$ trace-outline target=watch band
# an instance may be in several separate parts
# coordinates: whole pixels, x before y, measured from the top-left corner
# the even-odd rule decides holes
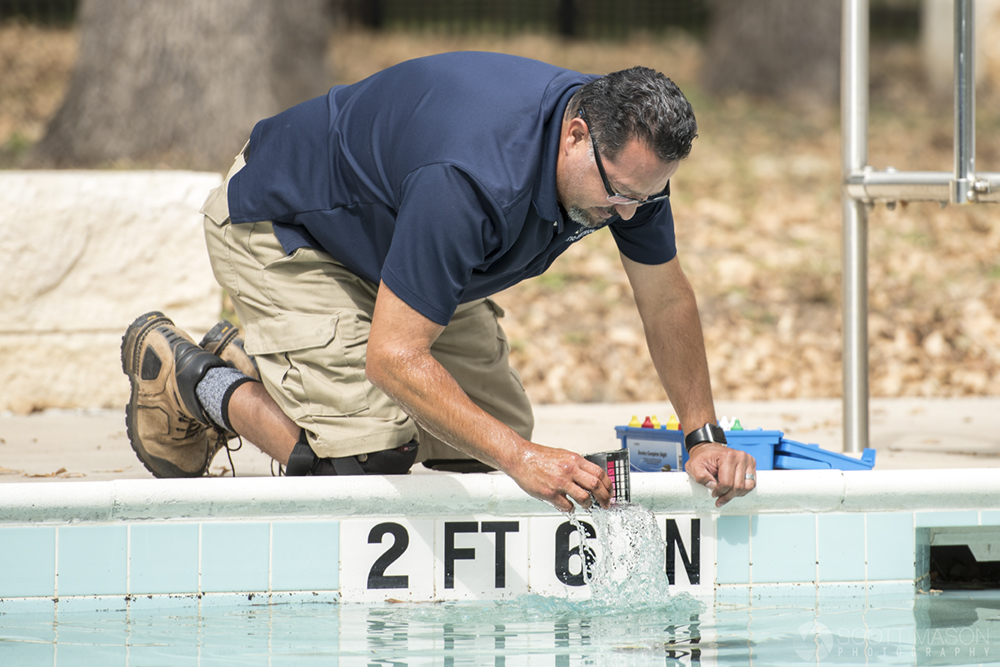
[[[723,429],[716,424],[708,423],[685,436],[685,448],[690,451],[695,446],[706,442],[710,442],[718,444],[726,445],[727,441]]]

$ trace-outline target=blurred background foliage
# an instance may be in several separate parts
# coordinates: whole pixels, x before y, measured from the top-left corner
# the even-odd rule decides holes
[[[835,97],[713,87],[707,74],[736,68],[718,64],[719,14],[790,4],[839,6],[839,0],[482,0],[313,0],[323,6],[322,73],[309,94],[354,81],[402,60],[443,51],[474,49],[509,52],[596,74],[644,63],[677,80],[696,108],[700,134],[693,153],[675,177],[673,202],[681,262],[698,293],[716,396],[735,400],[840,396],[840,170],[839,109]],[[914,204],[870,213],[871,388],[874,396],[1000,395],[1000,217],[995,206],[941,208],[934,204]],[[642,328],[610,234],[597,233],[580,242],[539,279],[528,281],[500,295],[514,361],[533,400],[544,402],[658,400],[664,395],[645,349]],[[171,2],[177,13],[199,11],[203,0],[0,0],[0,167],[50,166],[37,158],[39,146],[66,103],[84,43],[84,3],[107,3],[120,14],[142,2]],[[921,47],[921,0],[872,0],[870,164],[879,168],[950,171],[952,164],[951,98],[933,92]],[[227,139],[219,154],[203,158],[173,150],[59,163],[66,167],[224,169],[243,141]],[[977,163],[983,170],[1000,171],[1000,60],[995,58],[991,75],[978,86]],[[203,111],[203,122],[185,120],[187,133],[237,122],[212,110],[205,98],[193,93],[184,102]],[[837,17],[811,28],[827,44],[840,33]],[[282,0],[235,0],[232,6],[280,11]],[[115,39],[110,19],[91,28],[103,40]],[[776,52],[796,67],[805,61],[777,43]],[[111,95],[117,82],[99,81],[86,88]],[[743,48],[734,57],[764,61],[755,50]],[[237,63],[223,63],[222,73],[244,69]],[[203,29],[203,22],[190,19],[190,30]]]
[[[697,36],[704,36],[711,17],[711,0],[530,0],[330,0],[331,9],[341,15],[347,24],[373,29],[428,30],[451,32],[481,32],[505,34],[530,31],[582,38],[611,39],[625,38],[637,31],[653,32],[680,29]],[[916,39],[919,28],[919,0],[873,0],[871,10],[871,25],[874,38]],[[40,25],[67,26],[75,20],[80,0],[0,0],[0,21],[20,20]]]

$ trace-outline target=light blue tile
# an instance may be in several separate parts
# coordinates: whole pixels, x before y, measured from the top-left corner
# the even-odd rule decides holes
[[[975,526],[979,525],[979,519],[978,512],[974,510],[968,511],[949,511],[917,512],[915,515],[915,527],[958,527]]]
[[[318,522],[273,522],[272,527],[272,562],[271,585],[273,591],[330,591],[339,589],[339,521],[322,521]]]
[[[47,614],[51,615],[55,609],[55,603],[53,598],[49,597],[43,598],[0,599],[0,615],[29,614]]]
[[[161,524],[132,525],[130,532],[130,549],[129,592],[134,595],[150,594],[189,593],[198,593],[198,555],[199,533],[197,524]]]
[[[136,644],[143,639],[132,637],[128,652],[128,665],[170,665],[170,667],[210,667],[211,663],[200,660],[200,650],[198,646],[179,646],[175,644],[166,646]],[[217,664],[223,665],[233,663],[231,658],[220,660]]]
[[[200,624],[212,622],[208,619],[199,618],[197,608],[152,611],[130,612],[128,618],[129,665],[140,666],[144,665],[183,666],[189,665],[195,667],[199,665],[198,661]],[[231,663],[241,662],[239,658],[231,656]],[[230,643],[231,650],[237,647],[237,643]]]
[[[269,523],[202,523],[201,590],[207,592],[262,592],[268,590],[269,580]]]
[[[750,516],[733,516],[725,515],[718,517],[716,527],[716,558],[717,562],[716,579],[718,584],[748,584],[750,572],[750,556],[749,547],[750,525]]]
[[[232,642],[235,635],[239,633],[240,667],[252,667],[258,665],[265,667],[270,666],[270,645],[272,637],[274,616],[265,601],[255,606],[243,605],[245,607],[222,612],[219,608],[210,613],[210,622],[202,624],[199,630],[200,649],[199,654],[199,665],[203,666],[228,665],[232,664]],[[298,648],[308,655],[310,646],[308,634],[302,635],[301,618],[298,627],[300,643]],[[267,630],[248,633],[240,631],[250,625],[260,627],[266,622]],[[369,660],[364,660],[361,664],[368,664]],[[314,625],[311,629],[316,632]],[[247,596],[242,596],[245,601]]]
[[[70,597],[60,597],[56,606],[57,614],[61,616],[66,614],[77,615],[89,615],[100,614],[104,615],[114,612],[120,612],[124,614],[127,610],[128,601],[125,595],[120,596],[92,596]]]
[[[54,654],[57,636],[57,626],[55,622],[54,603],[51,599],[45,599],[49,607],[43,611],[37,608],[42,599],[27,600],[21,599],[14,601],[0,601],[0,661],[0,665],[13,667],[43,665],[55,665]],[[16,602],[12,606],[9,602]]]
[[[913,579],[915,570],[915,532],[912,513],[870,513],[866,515],[867,550],[866,554],[867,564],[867,581],[872,582],[891,580]]]
[[[233,650],[229,645],[232,635],[233,629],[228,627],[217,628],[210,626],[202,629],[201,635],[202,645],[199,651],[197,664],[201,667],[227,667],[233,664],[232,655]],[[267,636],[251,636],[246,637],[240,648],[239,667],[272,667]],[[359,665],[372,663],[365,659],[355,663]]]
[[[53,597],[55,590],[55,527],[9,527],[0,529],[0,598],[9,597]]]
[[[196,613],[201,601],[195,593],[190,595],[131,595],[128,605],[129,613],[144,614],[148,612],[166,610],[186,610]]]
[[[754,584],[751,588],[751,605],[762,603],[780,602],[787,605],[799,606],[805,609],[814,609],[817,595],[816,583],[784,583],[782,584]],[[755,617],[761,615],[755,612]]]
[[[4,647],[0,652],[0,657],[6,665],[51,665],[56,664],[55,657],[55,650],[56,646],[54,641],[43,643],[33,639],[4,638]]]
[[[120,665],[137,664],[129,662],[128,651],[124,641],[124,634],[107,620],[94,621],[93,625],[87,626],[85,620],[74,620],[64,624],[60,618],[57,657],[57,665]]]
[[[340,592],[335,591],[327,591],[323,592],[273,592],[270,597],[270,604],[274,605],[281,604],[312,604],[318,606],[340,604],[341,600]]]
[[[910,610],[914,607],[916,589],[913,582],[870,582],[867,586],[867,593],[869,608],[874,611],[869,611],[869,619],[872,623],[872,627],[886,627],[878,625],[878,619],[880,615],[887,615],[892,613],[894,609]]]
[[[980,525],[987,526],[1000,526],[1000,511],[992,510],[984,510],[980,512]]]
[[[734,605],[740,607],[745,607],[749,605],[750,601],[750,587],[745,585],[729,586],[725,586],[719,585],[715,591],[715,601],[716,605]],[[719,611],[718,606],[715,610],[718,619]]]
[[[865,581],[865,522],[863,514],[820,514],[818,518],[818,576],[820,582]]]
[[[199,603],[200,608],[203,613],[207,610],[221,609],[222,610],[239,610],[248,608],[253,606],[267,605],[269,601],[268,593],[203,593]]]
[[[58,596],[79,595],[113,595],[126,593],[126,580],[127,528],[123,525],[108,526],[62,526],[58,528],[58,581],[57,592]]]
[[[816,517],[811,514],[791,515],[759,515],[752,518],[751,524],[752,546],[752,580],[754,584],[765,583],[791,583],[816,582]]]
[[[866,584],[862,582],[854,582],[850,583],[820,583],[817,587],[817,597],[818,609],[833,612],[864,609],[866,605]]]

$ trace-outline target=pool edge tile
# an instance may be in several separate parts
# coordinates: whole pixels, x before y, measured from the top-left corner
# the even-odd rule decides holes
[[[198,594],[144,594],[130,596],[128,604],[129,613],[143,613],[148,611],[171,610],[197,610],[201,604]]]
[[[0,618],[4,615],[35,614],[45,613],[50,614],[54,613],[56,607],[56,603],[54,599],[50,597],[44,598],[0,598]]]
[[[53,598],[56,590],[56,526],[1,526],[0,531],[0,544],[4,548],[0,552],[0,598]]]
[[[271,540],[270,591],[275,592],[307,592],[339,589],[340,520],[318,521],[271,521]]]
[[[99,612],[115,613],[127,611],[128,603],[125,595],[109,595],[105,596],[82,596],[60,597],[56,605],[56,614],[86,612],[90,613]]]
[[[269,590],[271,558],[270,559],[271,534],[269,522],[253,521],[249,522],[203,522],[201,526],[200,591],[206,593],[260,594]]]
[[[750,560],[750,541],[751,519],[750,515],[722,515],[716,519],[716,571],[715,584],[738,584],[749,585],[751,565]]]
[[[805,584],[815,586],[817,574],[817,558],[816,513],[797,513],[793,514],[755,515],[752,523],[751,540],[752,565],[751,576],[753,584]]]
[[[865,517],[860,514],[820,514],[817,519],[817,578],[819,583],[831,583],[863,581],[865,577]]]
[[[195,523],[169,524],[159,523],[131,524],[129,534],[129,593],[134,596],[182,594],[197,594],[199,585],[199,564],[198,560],[199,538],[199,526]]]
[[[914,578],[915,559],[916,531],[913,512],[866,513],[866,579],[870,584],[882,581],[895,581]]]
[[[127,578],[128,527],[124,524],[104,525],[62,525],[57,527],[57,570],[56,587],[57,597],[104,596],[126,596],[128,583]]]

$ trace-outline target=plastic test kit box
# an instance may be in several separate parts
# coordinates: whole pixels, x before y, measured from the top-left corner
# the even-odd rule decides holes
[[[616,432],[622,444],[622,448],[630,450],[630,462],[631,470],[639,472],[658,472],[681,471],[688,458],[687,451],[684,445],[684,433],[679,430],[660,429],[623,426],[616,426]],[[725,431],[729,447],[747,452],[756,458],[758,470],[770,470],[774,468],[775,449],[784,434],[779,431],[749,430]]]
[[[818,445],[809,445],[784,439],[783,431],[756,429],[748,430],[725,431],[729,447],[747,452],[755,458],[758,471],[775,469],[794,470],[836,469],[841,470],[871,470],[874,466],[876,453],[875,449],[865,448],[860,459],[821,449]],[[623,426],[617,426],[616,431],[623,448],[629,450],[631,470],[641,472],[681,471],[688,458],[683,442],[683,432],[679,430],[658,429]]]

